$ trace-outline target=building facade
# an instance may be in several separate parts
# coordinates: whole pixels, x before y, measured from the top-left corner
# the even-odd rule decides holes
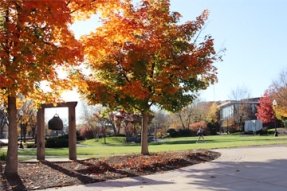
[[[221,128],[220,131],[223,132],[227,133],[231,132],[242,131],[243,129],[243,125],[246,120],[252,120],[256,119],[257,107],[259,103],[259,98],[248,98],[250,99],[234,100],[228,100],[221,103],[218,107],[219,107],[220,117],[220,124]]]

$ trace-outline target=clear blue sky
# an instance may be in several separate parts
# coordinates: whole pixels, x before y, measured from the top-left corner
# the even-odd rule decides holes
[[[203,34],[209,34],[213,36],[215,40],[216,49],[219,50],[226,48],[223,58],[223,62],[215,64],[218,69],[218,83],[210,87],[206,91],[202,91],[201,100],[221,100],[230,99],[231,91],[239,87],[245,87],[249,90],[252,97],[257,97],[262,95],[272,82],[277,79],[281,71],[287,68],[287,63],[286,59],[287,51],[287,39],[285,35],[287,35],[287,0],[171,0],[171,10],[180,12],[183,16],[182,21],[193,20],[206,8],[211,12]],[[93,18],[90,22],[78,22],[71,27],[75,32],[77,37],[88,32],[98,24]]]
[[[217,51],[226,47],[226,51],[223,57],[224,61],[216,64],[218,71],[218,83],[203,92],[201,98],[204,100],[223,100],[229,98],[232,90],[244,86],[248,89],[253,97],[261,96],[273,81],[277,79],[281,71],[287,68],[286,53],[287,55],[287,10],[287,0],[188,0],[171,0],[172,10],[180,12],[183,16],[183,21],[188,20],[192,20],[205,9],[209,9],[210,15],[205,30],[205,34],[210,34],[214,37]]]

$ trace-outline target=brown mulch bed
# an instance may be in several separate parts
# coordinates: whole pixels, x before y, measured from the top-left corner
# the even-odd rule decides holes
[[[19,176],[9,177],[3,175],[3,171],[5,164],[4,162],[0,162],[0,169],[2,173],[0,175],[0,190],[31,190],[42,189],[52,187],[60,187],[79,184],[84,184],[98,182],[113,179],[138,176],[175,169],[182,167],[212,160],[217,158],[221,155],[216,152],[204,150],[199,150],[197,151],[172,152],[156,153],[146,156],[138,155],[116,156],[106,158],[82,160],[67,162],[50,162],[46,161],[42,162],[26,163],[19,163],[18,172]]]

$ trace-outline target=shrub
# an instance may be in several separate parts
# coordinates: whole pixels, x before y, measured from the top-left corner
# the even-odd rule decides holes
[[[68,135],[64,135],[62,136],[50,138],[46,140],[46,147],[49,148],[57,148],[68,147]]]
[[[256,132],[256,134],[263,135],[268,135],[268,133],[267,129],[264,128]]]
[[[126,137],[126,142],[129,143],[133,142],[136,143],[140,143],[141,141],[141,137],[139,136],[135,136],[131,137]]]
[[[126,137],[126,142],[129,143],[140,143],[141,141],[141,135],[137,135],[139,136]],[[153,136],[148,136],[148,142],[154,142],[155,141],[155,137]]]
[[[199,128],[202,128],[203,130],[203,134],[205,135],[209,135],[210,133],[208,126],[206,121],[197,121],[199,122],[195,122],[190,125],[191,130],[194,132],[195,132],[194,135],[196,135],[196,131],[197,132]]]
[[[36,146],[34,142],[27,142],[26,144],[26,148],[36,148]]]
[[[196,132],[193,131],[189,129],[179,129],[178,132],[178,136],[183,137],[193,136],[196,135]]]
[[[178,133],[175,129],[171,128],[172,129],[168,129],[167,132],[168,133],[170,137],[177,137],[178,135]]]
[[[80,130],[77,130],[76,133],[77,140],[80,141],[85,140],[80,134]]]
[[[195,122],[190,125],[190,128],[195,131],[196,131],[200,128],[204,128],[204,130],[207,126],[207,125],[205,121],[197,121],[199,122]]]
[[[228,133],[235,133],[240,131],[240,127],[238,125],[234,125],[229,127],[228,128]]]
[[[86,127],[82,127],[79,131],[79,135],[81,138],[82,139],[90,139],[94,138],[94,132],[92,128]]]
[[[0,161],[6,161],[6,154],[4,153],[3,152],[0,156]]]
[[[217,135],[217,131],[218,133],[220,129],[219,123],[215,122],[210,122],[207,124],[207,128],[211,136],[212,135]]]

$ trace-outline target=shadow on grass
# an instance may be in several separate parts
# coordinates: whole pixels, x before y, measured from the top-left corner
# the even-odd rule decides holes
[[[109,146],[117,147],[130,146],[138,146],[141,144],[139,143],[125,143],[119,144],[109,143],[105,143],[107,144],[102,143],[103,146],[106,146],[104,145]]]
[[[47,155],[45,156],[64,156],[62,155],[67,156],[68,154],[68,147],[64,147],[66,148],[46,148],[45,154]],[[37,154],[37,149],[35,148],[26,148],[24,149],[18,150],[18,154],[21,155],[26,156],[24,155],[32,156],[36,156]],[[47,150],[50,149],[52,150]]]
[[[150,142],[149,145],[167,145],[184,144],[195,144],[197,143],[197,139],[193,139],[195,140],[182,140],[166,141]],[[105,143],[107,144],[101,144],[103,145],[116,147],[119,146],[117,147],[130,146],[140,146],[140,143],[126,143],[121,145],[109,143]],[[200,141],[200,143],[204,142],[205,143],[214,143],[219,141],[213,140],[209,140],[207,139],[203,141]]]
[[[150,144],[152,145],[168,145],[183,144],[195,144],[197,143],[197,139],[195,140],[177,140],[173,141],[161,142],[154,142]],[[200,143],[213,143],[217,141],[213,140],[206,140],[206,138],[203,142],[202,140],[200,141],[198,142]]]

